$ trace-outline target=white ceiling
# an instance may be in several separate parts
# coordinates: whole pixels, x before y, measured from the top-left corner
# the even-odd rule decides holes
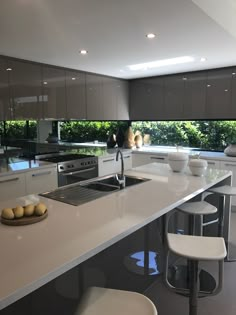
[[[173,73],[226,66],[236,65],[236,0],[100,0],[1,0],[0,7],[0,54],[61,66],[124,78],[132,78]],[[132,71],[127,68],[128,65],[143,63],[159,60],[173,58],[183,56],[191,56],[195,58],[195,62],[179,65],[175,65],[146,70]],[[149,40],[145,36],[149,31],[158,35],[155,39]],[[83,56],[78,53],[82,49],[88,49],[88,55]],[[207,57],[207,62],[200,62],[200,57]]]

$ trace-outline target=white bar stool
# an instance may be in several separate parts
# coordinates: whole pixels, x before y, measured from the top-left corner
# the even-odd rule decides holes
[[[226,252],[225,243],[223,238],[215,237],[207,237],[187,235],[183,235],[167,233],[167,244],[168,248],[167,257],[168,257],[170,251],[177,255],[188,259],[190,264],[189,275],[190,280],[189,299],[189,315],[197,315],[197,309],[199,290],[199,286],[198,265],[199,261],[219,261],[219,278],[218,285],[215,290],[207,295],[214,295],[220,292],[222,288],[223,280],[223,267],[224,259],[226,256]],[[165,281],[168,287],[176,292],[178,290],[181,294],[187,290],[174,288],[168,281],[167,276],[168,269],[166,267],[165,274]]]
[[[189,215],[189,234],[192,235],[202,235],[204,223],[203,220],[203,216],[213,214],[217,212],[217,208],[209,203],[205,201],[196,201],[192,202],[187,202],[177,207],[176,209],[181,212],[185,214]],[[190,267],[188,263],[187,265],[177,265],[172,266],[169,270],[169,281],[173,287],[177,287],[185,289],[189,289],[189,269]],[[209,273],[202,269],[199,272],[199,291],[204,295],[208,293],[213,291],[216,286],[216,282],[213,276]],[[200,216],[200,230],[198,234],[196,230],[196,218]],[[205,223],[205,225],[210,224],[215,221]],[[166,263],[168,266],[169,262],[167,257]],[[169,268],[167,265],[165,268]]]
[[[78,309],[76,310],[75,315],[122,315],[126,314],[145,315],[157,315],[157,311],[156,308],[150,299],[141,294],[134,292],[103,288],[97,287],[90,287],[82,298],[81,302]]]

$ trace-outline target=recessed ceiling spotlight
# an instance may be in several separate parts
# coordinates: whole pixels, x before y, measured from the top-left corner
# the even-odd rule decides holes
[[[207,84],[208,89],[210,87],[212,86],[209,84]]]
[[[45,85],[49,84],[45,81],[42,83]]]
[[[208,59],[204,57],[200,58],[201,63],[202,62],[204,62]]]
[[[236,73],[234,72],[232,72],[232,75],[235,75]]]
[[[76,78],[74,77],[72,77],[72,80],[76,80]]]
[[[6,71],[12,71],[12,68],[7,68]]]
[[[145,36],[149,39],[152,39],[156,37],[157,36],[153,33],[150,33]]]
[[[80,54],[85,55],[89,52],[86,50],[80,50]]]
[[[160,67],[173,65],[187,63],[195,61],[195,60],[193,57],[189,56],[181,56],[183,57],[178,57],[169,59],[165,59],[149,62],[140,64],[130,65],[126,66],[131,70],[134,71],[140,70],[144,70],[156,68]]]
[[[183,80],[187,80],[187,77],[183,77]]]

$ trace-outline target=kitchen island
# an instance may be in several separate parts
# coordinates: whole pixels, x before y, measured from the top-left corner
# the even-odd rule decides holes
[[[77,207],[45,198],[37,195],[31,195],[12,200],[1,202],[0,208],[11,207],[42,201],[47,205],[48,217],[39,223],[27,226],[15,227],[0,225],[0,246],[1,250],[0,269],[1,282],[0,287],[0,309],[2,309],[88,259],[168,212],[177,206],[199,195],[210,187],[224,183],[231,184],[231,172],[224,170],[209,169],[204,177],[193,177],[187,169],[185,173],[173,173],[168,165],[153,163],[144,166],[138,167],[126,172],[127,174],[152,179],[141,184],[121,190]]]

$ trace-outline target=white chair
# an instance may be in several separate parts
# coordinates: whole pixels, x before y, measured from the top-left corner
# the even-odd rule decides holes
[[[189,277],[190,281],[189,298],[189,315],[197,315],[197,309],[199,290],[199,272],[198,265],[199,261],[219,261],[219,277],[218,286],[211,292],[207,295],[214,295],[218,293],[222,289],[223,279],[223,267],[224,259],[226,255],[226,250],[224,240],[223,238],[215,237],[208,237],[188,235],[183,235],[167,233],[167,245],[168,249],[167,254],[167,260],[170,251],[177,255],[184,258],[188,259],[189,263]],[[167,277],[168,275],[168,268],[165,268],[165,275],[164,279],[168,287],[176,292],[182,293],[186,293],[187,289],[179,289],[172,286],[169,282]]]
[[[75,314],[76,315],[126,315],[157,315],[157,311],[154,305],[150,299],[141,294],[134,292],[103,288],[97,287],[90,287],[82,298],[81,302]]]

